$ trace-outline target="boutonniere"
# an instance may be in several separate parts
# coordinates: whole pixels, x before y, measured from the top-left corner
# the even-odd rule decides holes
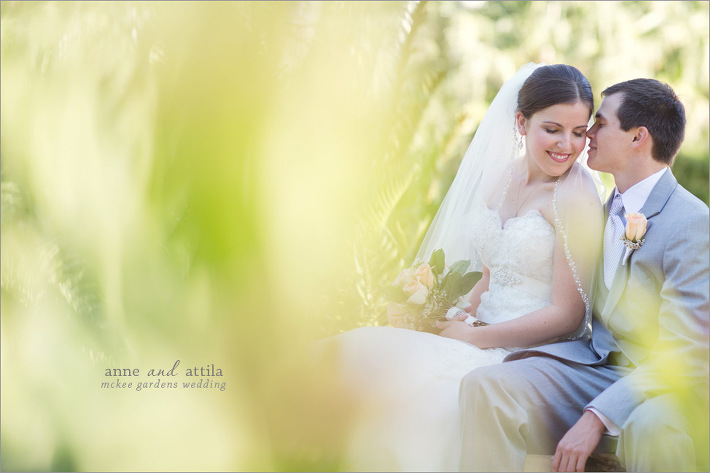
[[[627,213],[625,216],[627,223],[626,222],[625,234],[621,238],[626,249],[622,264],[625,265],[630,255],[633,251],[639,249],[644,244],[645,240],[644,236],[647,228],[647,220],[644,214],[640,213]]]

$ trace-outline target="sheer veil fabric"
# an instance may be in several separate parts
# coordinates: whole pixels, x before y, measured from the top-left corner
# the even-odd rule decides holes
[[[506,174],[515,160],[524,158],[525,148],[518,147],[514,125],[519,90],[533,71],[546,64],[527,63],[515,75],[504,83],[482,120],[463,158],[454,180],[430,226],[416,257],[415,261],[428,261],[434,250],[441,248],[445,251],[447,265],[459,260],[471,260],[470,270],[481,271],[481,261],[470,235],[470,229],[482,218],[490,197],[504,182]],[[572,168],[557,181],[553,198],[556,238],[564,248],[567,261],[586,309],[585,322],[573,333],[563,338],[589,337],[591,329],[591,303],[593,296],[596,263],[601,251],[601,238],[604,221],[601,204],[604,188],[596,172],[586,167],[587,153],[586,147]]]

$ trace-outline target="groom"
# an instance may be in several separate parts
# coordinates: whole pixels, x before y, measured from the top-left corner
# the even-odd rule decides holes
[[[684,138],[685,114],[683,105],[670,87],[652,79],[635,79],[606,88],[593,126],[588,131],[590,168],[613,174],[616,186],[606,206],[603,259],[598,266],[592,339],[561,342],[509,354],[504,363],[474,370],[462,380],[460,396],[463,432],[462,470],[467,471],[522,471],[526,453],[554,454],[551,467],[556,471],[582,471],[590,454],[607,449],[606,441],[616,439],[616,454],[628,471],[691,471],[708,468],[708,335],[710,308],[709,208],[678,184],[669,168]],[[622,240],[627,214],[642,213],[647,220],[643,245],[637,249],[627,248]]]

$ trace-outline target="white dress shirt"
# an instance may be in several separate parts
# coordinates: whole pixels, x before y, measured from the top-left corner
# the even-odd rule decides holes
[[[637,213],[642,208],[651,192],[664,173],[668,170],[668,167],[664,167],[663,169],[655,173],[632,186],[625,192],[620,194],[626,213]],[[612,197],[619,191],[615,188]]]

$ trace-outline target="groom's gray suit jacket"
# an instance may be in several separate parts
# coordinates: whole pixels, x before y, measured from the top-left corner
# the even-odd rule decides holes
[[[708,207],[678,184],[669,168],[654,187],[641,211],[648,218],[644,245],[631,253],[624,265],[620,263],[610,289],[606,288],[603,279],[603,263],[598,265],[592,334],[591,340],[567,341],[515,352],[507,357],[506,361],[535,356],[550,356],[572,364],[595,365],[609,364],[627,367],[628,374],[609,386],[587,405],[600,411],[618,426],[622,426],[633,410],[646,399],[678,389],[693,389],[700,393],[708,393],[708,348],[710,309],[710,224]]]

